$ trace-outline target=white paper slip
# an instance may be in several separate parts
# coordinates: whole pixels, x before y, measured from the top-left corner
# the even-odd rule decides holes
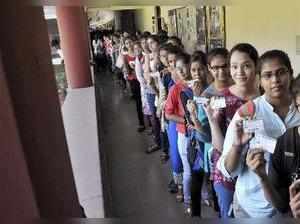
[[[160,73],[158,72],[156,72],[152,73],[154,72],[150,73],[150,76],[154,78],[156,78],[160,77]]]
[[[263,120],[259,119],[258,120],[254,119],[255,120],[243,120],[243,128],[245,133],[254,133],[259,130],[260,131],[264,130],[264,125]]]
[[[194,102],[195,100],[196,104],[204,105],[208,104],[209,100],[208,98],[204,97],[194,97]]]
[[[226,108],[226,102],[224,97],[220,97],[216,98],[212,98],[211,101],[210,106],[211,104],[212,109],[219,109]]]
[[[256,133],[254,137],[250,142],[250,149],[254,149],[258,148],[263,149],[263,150],[272,154],[274,153],[277,141],[277,140],[273,138],[262,134],[258,134]]]
[[[195,80],[189,80],[187,83],[188,87],[192,88],[195,82],[200,80],[196,79],[193,79]]]

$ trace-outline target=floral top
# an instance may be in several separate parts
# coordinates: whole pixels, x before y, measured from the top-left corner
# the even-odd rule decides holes
[[[226,104],[226,108],[223,109],[220,114],[220,118],[219,123],[221,130],[223,130],[223,134],[225,137],[226,131],[235,113],[243,104],[247,102],[248,101],[244,100],[230,92],[229,88],[227,88],[222,91],[222,94],[225,98]],[[234,191],[235,181],[235,180],[228,178],[225,177],[217,167],[217,163],[219,159],[221,156],[221,152],[220,152],[216,149],[213,150],[212,159],[214,169],[212,174],[214,183],[221,183],[227,188]]]

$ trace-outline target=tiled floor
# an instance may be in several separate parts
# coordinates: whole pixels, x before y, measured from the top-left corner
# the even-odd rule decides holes
[[[121,218],[159,218],[163,218],[181,220],[188,223],[196,218],[192,219],[184,216],[183,211],[183,204],[176,203],[175,196],[167,192],[167,185],[171,177],[170,164],[161,164],[159,158],[160,152],[148,155],[144,151],[151,142],[151,138],[146,134],[136,132],[137,121],[134,103],[127,94],[122,91],[116,83],[112,81],[111,74],[99,74],[97,78],[100,84],[101,104],[102,127],[104,135],[102,144],[108,154],[109,164],[109,174],[112,184],[112,198],[113,216]],[[217,215],[212,209],[204,206],[203,209],[203,217],[216,217]]]

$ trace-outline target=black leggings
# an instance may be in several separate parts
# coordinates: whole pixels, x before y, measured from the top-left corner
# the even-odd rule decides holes
[[[191,199],[192,205],[191,203],[193,217],[194,216],[197,216],[201,217],[201,192],[204,175],[204,171],[202,170],[200,171],[192,171],[191,190]]]
[[[140,85],[138,81],[139,80],[134,79],[133,80],[129,80],[129,82],[132,94],[133,94],[133,97],[136,103],[136,108],[139,124],[140,126],[144,126],[144,118],[142,106],[141,96]]]

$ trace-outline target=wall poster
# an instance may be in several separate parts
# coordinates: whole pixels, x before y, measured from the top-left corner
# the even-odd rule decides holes
[[[187,51],[201,50],[206,52],[213,48],[220,47],[225,47],[226,40],[225,37],[225,6],[206,6],[196,7],[190,6],[188,7],[180,8],[169,11],[169,20],[168,27],[169,35],[177,35],[182,41],[185,46]]]

